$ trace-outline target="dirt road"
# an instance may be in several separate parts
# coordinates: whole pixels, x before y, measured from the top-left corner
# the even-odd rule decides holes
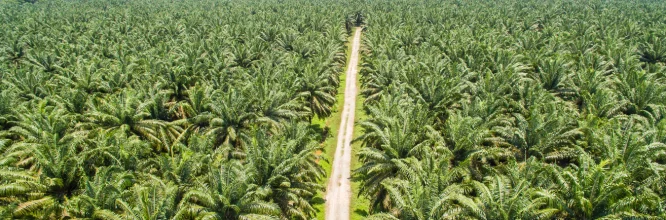
[[[344,97],[344,105],[338,134],[337,145],[334,157],[331,176],[330,176],[326,193],[326,220],[348,220],[350,216],[350,210],[351,188],[350,182],[351,170],[350,164],[351,160],[351,143],[353,136],[356,98],[357,92],[356,79],[359,54],[361,29],[357,27],[353,38],[351,55],[346,73],[346,81]]]

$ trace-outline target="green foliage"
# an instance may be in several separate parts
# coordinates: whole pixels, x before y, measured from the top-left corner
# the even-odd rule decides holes
[[[314,197],[325,189],[319,183],[326,173],[319,164],[322,134],[307,122],[331,115],[345,63],[344,40],[357,25],[363,27],[361,82],[368,119],[362,123],[360,163],[352,178],[361,185],[360,195],[370,199],[369,219],[666,219],[666,85],[666,19],[666,4],[660,1],[444,1],[308,1],[302,0],[206,1],[0,1],[0,219],[310,219],[316,214]]]
[[[284,3],[270,0],[255,2],[200,1],[25,1],[33,4],[2,1],[0,5],[0,176],[0,219],[311,219],[318,212],[313,208],[314,196],[326,189],[318,183],[326,177],[316,152],[322,150],[320,129],[307,124],[314,117],[327,117],[331,114],[339,81],[338,76],[346,62],[344,53],[346,12],[342,4],[293,0]]]
[[[354,180],[361,183],[360,195],[371,200],[369,219],[665,219],[666,195],[665,191],[666,151],[663,135],[665,99],[664,34],[666,3],[655,1],[585,1],[461,1],[451,2],[429,1],[420,2],[394,1],[386,4],[369,4],[363,9],[366,26],[362,79],[368,119],[362,123],[364,134],[356,140],[364,144],[358,154],[362,164],[354,173]]]

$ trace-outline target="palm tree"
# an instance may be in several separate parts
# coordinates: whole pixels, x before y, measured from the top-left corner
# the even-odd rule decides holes
[[[387,204],[392,200],[383,184],[387,179],[410,180],[420,179],[424,172],[420,169],[419,160],[431,152],[431,148],[444,145],[443,139],[439,138],[435,130],[427,124],[425,111],[416,107],[412,109],[402,109],[402,114],[392,117],[391,116],[374,118],[361,123],[366,133],[358,138],[364,146],[358,154],[363,165],[354,171],[353,179],[362,181],[360,192],[371,199],[371,211],[380,211],[387,210]],[[370,108],[370,112],[379,112],[388,110]],[[391,115],[382,112],[376,116]]]
[[[65,110],[78,119],[74,120],[80,121],[83,117],[84,114],[88,109],[89,96],[80,90],[71,89],[69,90],[63,90],[58,94],[49,98],[54,102],[54,104]]]
[[[252,141],[247,150],[247,164],[253,176],[255,188],[253,196],[261,197],[265,201],[271,201],[279,207],[281,214],[284,218],[303,219],[309,219],[315,215],[315,211],[310,201],[316,194],[325,188],[318,183],[326,173],[318,163],[319,157],[315,154],[317,150],[322,150],[322,146],[313,141],[302,143],[284,137],[276,136],[268,137],[264,131],[259,131],[254,134]]]
[[[443,79],[439,77],[425,77],[416,85],[414,85],[416,91],[418,91],[418,96],[423,102],[433,113],[440,123],[444,122],[448,116],[448,110],[456,106],[464,96],[463,90],[464,90],[466,86],[464,80],[454,77]]]
[[[282,88],[278,87],[280,85],[270,85],[274,83],[263,82],[260,80],[254,83],[252,87],[256,97],[259,116],[258,121],[263,124],[267,124],[274,128],[281,129],[286,122],[303,118],[309,114],[304,107],[303,103],[298,100],[291,97]]]
[[[516,130],[513,137],[509,142],[520,149],[524,160],[531,156],[535,156],[552,161],[565,160],[572,158],[576,153],[573,147],[577,139],[584,133],[577,127],[576,121],[562,116],[576,114],[570,108],[555,104],[558,102],[551,102],[544,105],[539,104],[530,106],[527,114],[515,114],[513,115],[516,120]]]
[[[461,173],[459,169],[452,169],[451,164],[453,154],[445,146],[438,146],[434,148],[422,159],[418,169],[423,170],[421,177],[417,179],[404,179],[394,178],[386,179],[381,183],[383,188],[385,188],[390,198],[389,204],[382,204],[388,207],[385,212],[376,213],[370,216],[369,219],[434,219],[444,214],[435,206],[439,203],[436,203],[445,192],[451,192],[449,186],[453,186],[456,182],[466,178],[464,172]]]
[[[605,124],[600,124],[597,128],[590,124],[589,133],[589,151],[595,153],[595,157],[592,157],[597,161],[610,160],[617,169],[627,173],[634,180],[641,183],[637,186],[645,186],[650,188],[657,189],[664,187],[664,182],[656,180],[663,177],[665,173],[661,170],[664,165],[657,162],[666,152],[666,146],[655,136],[656,132],[643,120],[630,119],[622,122],[613,121]]]
[[[103,169],[103,167],[114,166],[120,167],[124,170],[141,170],[142,164],[148,162],[147,158],[154,152],[151,144],[137,136],[120,132],[114,132],[92,131],[87,134],[85,142],[87,146],[86,151],[82,152],[83,161],[83,165],[90,177],[94,176],[98,169]]]
[[[535,74],[533,78],[542,85],[543,88],[547,90],[558,94],[563,96],[570,95],[571,92],[569,88],[570,80],[568,77],[570,73],[566,72],[571,64],[567,63],[561,59],[552,59],[547,61],[541,61],[537,67],[535,67]]]
[[[614,82],[617,88],[617,92],[621,99],[625,100],[629,103],[624,114],[638,114],[647,117],[651,117],[657,111],[659,103],[663,103],[664,99],[665,99],[663,94],[666,89],[663,85],[661,79],[657,78],[654,74],[643,71],[634,71],[626,73]]]
[[[641,61],[651,63],[666,62],[666,44],[663,39],[657,36],[653,33],[646,35],[645,38],[644,43],[641,44],[639,49],[641,57],[640,58]]]
[[[336,99],[335,98],[336,89],[331,84],[328,73],[322,73],[313,66],[307,66],[300,72],[295,85],[296,87],[297,97],[303,99],[307,104],[311,112],[309,119],[311,122],[314,116],[321,118],[327,117],[331,115],[332,109]]]
[[[65,218],[69,216],[67,204],[70,199],[75,197],[82,177],[84,177],[86,172],[82,166],[83,154],[80,150],[83,146],[83,137],[78,133],[69,131],[68,121],[63,110],[49,106],[43,102],[36,107],[36,113],[22,113],[19,117],[20,121],[10,131],[23,140],[15,143],[5,151],[0,189],[0,197],[16,206],[12,211],[13,218]]]
[[[317,55],[317,51],[316,50],[311,42],[312,41],[307,41],[309,37],[305,36],[303,36],[294,40],[290,46],[291,47],[291,51],[300,58],[303,59],[311,59]]]
[[[179,118],[184,119],[187,121],[191,121],[191,124],[194,125],[198,124],[198,120],[194,119],[198,116],[203,115],[207,112],[210,112],[209,108],[211,99],[209,97],[211,93],[211,89],[206,87],[200,86],[195,86],[188,90],[187,99],[176,103],[169,109],[169,114],[177,116],[174,118]]]
[[[249,167],[244,165],[239,161],[234,160],[222,163],[218,168],[211,167],[208,174],[200,180],[201,182],[200,186],[187,192],[184,196],[185,205],[180,209],[189,208],[197,211],[197,218],[216,219],[252,219],[256,218],[277,219],[280,214],[279,207],[275,204],[261,200],[264,196],[261,192],[253,192],[258,189],[253,183],[253,174]]]
[[[12,91],[17,94],[17,98],[24,100],[42,99],[46,97],[52,93],[52,88],[53,84],[49,83],[51,78],[48,74],[32,69],[26,70],[22,69],[20,70],[16,70],[12,73],[3,78],[3,84],[8,85],[7,90]]]
[[[21,38],[15,38],[14,40],[10,41],[10,44],[3,48],[3,60],[12,64],[16,67],[18,68],[20,63],[26,58],[26,46],[24,42],[23,43]]]
[[[107,96],[105,99],[99,98],[93,100],[90,106],[90,111],[85,114],[87,121],[77,126],[90,130],[97,129],[101,129],[107,132],[120,132],[137,135],[151,142],[155,148],[159,151],[168,149],[175,137],[179,137],[179,130],[173,126],[168,126],[161,120],[150,119],[150,113],[148,108],[150,103],[143,103],[139,100],[141,96],[132,90],[128,90],[117,94]]]
[[[86,66],[84,62],[80,60],[76,64],[69,67],[63,71],[63,74],[59,74],[55,76],[62,84],[70,86],[79,91],[81,91],[89,94],[93,94],[97,92],[111,92],[112,88],[110,87],[109,83],[104,80],[104,71],[100,69],[93,65]]]
[[[512,159],[514,154],[509,147],[509,143],[502,137],[496,134],[502,132],[503,128],[500,127],[505,119],[499,118],[492,120],[485,119],[478,117],[463,117],[457,114],[450,117],[445,126],[445,132],[443,136],[446,140],[448,146],[454,156],[454,163],[463,167],[467,167],[469,171],[477,181],[482,181],[484,174],[484,170],[489,173],[488,169],[505,161]]]
[[[209,107],[211,111],[211,115],[209,121],[209,129],[205,132],[209,135],[214,135],[217,144],[232,147],[235,157],[242,157],[243,151],[249,139],[249,134],[257,118],[257,113],[254,109],[254,104],[255,100],[248,97],[248,94],[243,91],[238,91],[233,89],[228,92],[216,91],[212,94],[218,98],[213,99]]]
[[[242,44],[235,44],[231,45],[231,58],[234,62],[234,66],[242,67],[243,68],[247,68],[251,67],[255,63],[263,57],[263,51],[266,51],[266,45],[262,42],[256,41],[258,42],[252,42],[244,45]]]
[[[616,93],[608,89],[601,89],[593,94],[587,93],[581,93],[582,103],[581,107],[584,113],[591,114],[600,117],[612,118],[624,113],[629,106],[629,102],[626,100],[620,99]]]
[[[647,210],[639,210],[645,208],[652,209],[657,208],[656,196],[644,194],[633,195],[632,190],[627,185],[627,174],[621,171],[607,168],[611,161],[606,160],[597,164],[586,155],[582,155],[580,167],[574,165],[560,172],[555,166],[546,166],[543,172],[552,179],[552,187],[536,190],[532,194],[532,206],[537,209],[533,215],[545,218],[557,217],[564,218],[589,219],[627,215],[638,217]]]
[[[189,87],[193,86],[197,79],[197,76],[179,67],[163,67],[161,70],[162,77],[157,78],[160,79],[159,86],[160,87],[168,90],[172,97],[171,98],[175,101],[185,100],[186,91],[190,88]]]
[[[62,68],[60,60],[52,53],[44,51],[40,51],[35,54],[31,54],[27,56],[27,61],[30,65],[43,71],[48,73],[52,73],[58,71],[60,71]]]
[[[146,176],[147,180],[143,184],[133,186],[130,192],[125,198],[116,200],[116,204],[123,212],[119,215],[109,212],[100,212],[95,214],[101,219],[130,219],[137,220],[160,219],[179,219],[188,215],[187,210],[180,210],[177,208],[179,203],[175,192],[179,189],[171,182],[165,182],[154,176]]]
[[[371,64],[367,64],[368,67],[362,68],[361,72],[364,76],[362,79],[364,86],[361,92],[366,98],[365,104],[369,104],[378,101],[388,88],[395,87],[401,81],[405,78],[404,73],[399,71],[395,69],[395,63],[389,60],[389,61],[383,64],[376,67],[378,69],[373,69]]]
[[[485,183],[476,182],[473,184],[479,198],[480,207],[483,211],[488,219],[505,219],[503,220],[525,218],[524,208],[528,206],[530,202],[527,195],[530,191],[530,186],[528,182],[522,179],[514,180],[508,177],[496,175],[497,176],[488,176],[484,182]]]
[[[116,205],[116,201],[122,198],[123,194],[130,190],[132,185],[137,182],[135,176],[128,172],[122,171],[121,167],[115,166],[101,167],[96,173],[93,179],[84,178],[82,182],[84,189],[80,195],[72,199],[70,213],[77,218],[84,218],[103,219],[109,217],[109,219],[118,218],[114,212],[120,211]]]

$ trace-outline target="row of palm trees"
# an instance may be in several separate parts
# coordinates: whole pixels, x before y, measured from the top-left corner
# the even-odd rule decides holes
[[[664,219],[666,215],[666,124],[664,112],[666,108],[666,71],[662,51],[666,25],[661,15],[666,11],[666,3],[653,1],[625,2],[516,1],[416,2],[400,1],[368,6],[364,13],[367,20],[362,77],[365,106],[369,118],[362,123],[363,135],[356,140],[362,143],[359,155],[362,165],[352,173],[354,180],[360,183],[359,195],[370,200],[370,219]]]
[[[317,152],[322,150],[320,129],[309,124],[315,117],[324,118],[331,114],[339,81],[338,75],[345,63],[345,13],[342,7],[330,2],[331,8],[321,8],[322,2],[291,1],[287,2],[158,1],[38,1],[33,4],[19,4],[7,1],[0,8],[1,49],[0,73],[0,218],[29,219],[310,219],[317,213],[315,196],[325,188],[319,182],[327,175],[318,161],[324,159]]]

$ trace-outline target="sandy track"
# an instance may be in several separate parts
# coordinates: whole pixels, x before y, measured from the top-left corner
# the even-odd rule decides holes
[[[350,186],[351,169],[350,165],[351,159],[351,143],[353,136],[356,98],[357,92],[356,79],[359,55],[361,28],[356,28],[352,43],[352,50],[346,73],[346,81],[344,97],[344,104],[338,135],[337,144],[332,167],[332,172],[328,184],[326,194],[326,220],[349,220],[350,214],[351,184]]]

